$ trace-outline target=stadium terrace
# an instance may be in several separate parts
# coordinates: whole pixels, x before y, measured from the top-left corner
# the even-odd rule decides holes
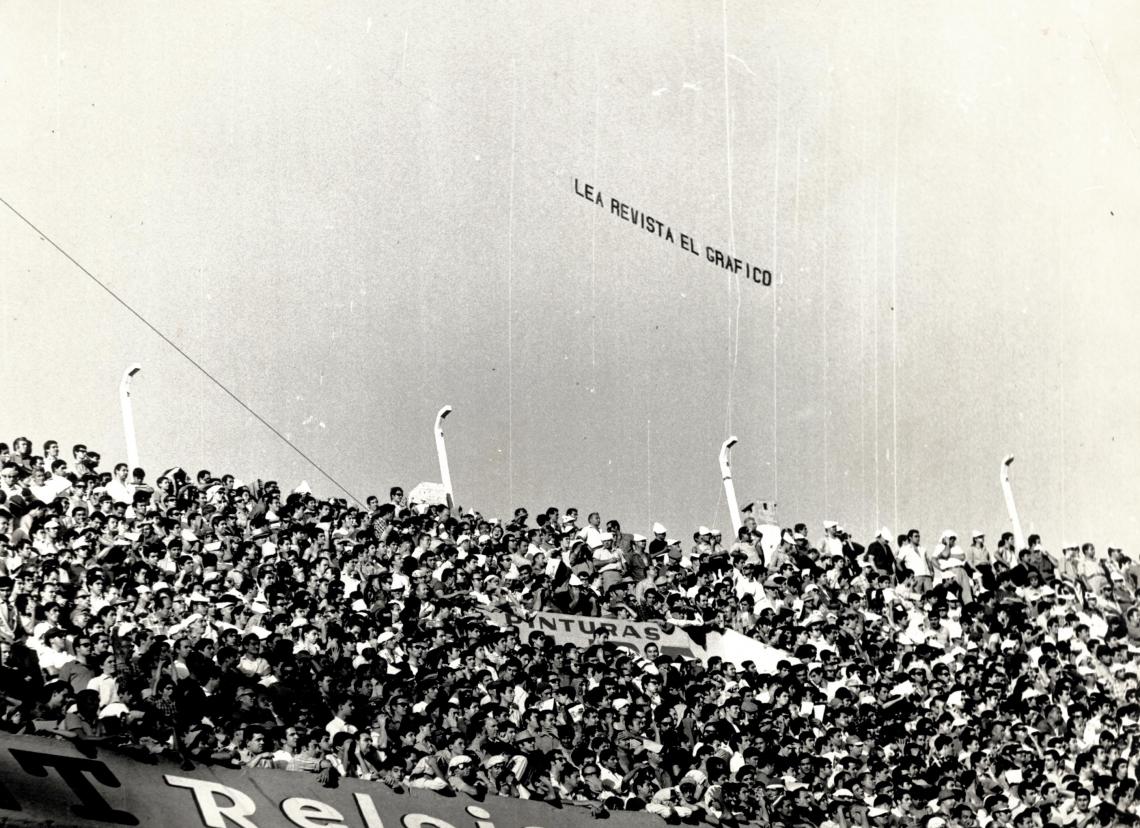
[[[570,810],[560,821],[645,818],[715,826],[1112,826],[1138,822],[1140,613],[1135,600],[1140,568],[1122,549],[1054,549],[1034,535],[1020,549],[1011,533],[879,530],[873,538],[854,539],[836,522],[779,526],[746,512],[735,538],[703,526],[681,533],[657,523],[637,533],[610,516],[557,507],[496,518],[468,509],[408,501],[400,485],[360,506],[263,481],[174,467],[155,477],[119,462],[108,471],[97,452],[48,440],[38,454],[23,437],[0,446],[0,683],[6,700],[0,722],[21,761],[95,768],[94,749],[119,780],[125,763],[178,763],[157,779],[217,824],[275,813],[266,791],[280,791],[281,811],[296,823],[356,812],[364,825],[385,797],[413,797],[416,812],[456,814],[456,825],[536,806]],[[234,768],[271,781],[243,793]],[[5,790],[0,813],[25,798]]]

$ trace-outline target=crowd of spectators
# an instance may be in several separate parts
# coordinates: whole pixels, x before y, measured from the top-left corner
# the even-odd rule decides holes
[[[805,524],[781,528],[749,513],[735,539],[703,527],[682,542],[657,523],[642,537],[616,522],[553,507],[533,517],[524,507],[502,520],[440,505],[408,504],[400,487],[359,504],[203,470],[169,469],[153,480],[121,463],[104,473],[98,454],[76,444],[66,460],[53,440],[37,455],[25,437],[0,450],[0,727],[128,753],[140,759],[315,773],[324,785],[355,777],[389,788],[540,800],[599,818],[618,810],[651,812],[671,821],[776,826],[928,826],[1127,826],[1139,820],[1140,700],[1136,654],[1140,653],[1139,567],[1118,548],[1100,556],[1091,544],[1054,553],[1033,535],[1020,550],[1008,532],[993,547],[979,530],[965,540],[946,530],[928,550],[917,529],[895,537],[885,527],[863,546],[830,520],[816,538]],[[664,655],[651,643],[638,653],[613,644],[603,624],[586,647],[501,622],[543,611],[655,622],[683,629],[697,640],[709,630],[733,630],[787,654],[771,665]]]

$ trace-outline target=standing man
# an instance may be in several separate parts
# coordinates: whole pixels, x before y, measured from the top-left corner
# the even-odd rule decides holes
[[[819,547],[819,551],[824,557],[833,556],[843,556],[843,543],[838,534],[838,522],[831,520],[825,520],[823,524],[824,528],[824,537],[820,540]]]
[[[1094,544],[1086,542],[1081,546],[1081,553],[1076,559],[1074,563],[1076,574],[1086,591],[1099,595],[1109,580],[1102,562],[1097,559]]]
[[[632,534],[629,551],[626,555],[625,562],[627,576],[637,583],[644,579],[650,563],[646,550],[646,537],[639,534]]]
[[[395,508],[395,515],[399,515],[400,511],[406,507],[406,499],[402,486],[394,486],[390,488],[389,501]]]
[[[916,590],[919,594],[923,594],[931,588],[933,582],[932,571],[926,551],[920,544],[920,531],[912,528],[907,535],[907,540],[900,549],[900,560],[902,564],[914,576]]]
[[[88,452],[85,444],[77,444],[73,446],[73,455],[74,467],[76,475],[81,478],[93,472],[93,468],[87,461],[87,456]]]
[[[890,543],[891,537],[889,528],[882,527],[867,549],[867,555],[875,569],[888,577],[892,583],[897,582],[897,564],[894,552]]]
[[[993,573],[993,558],[989,550],[985,546],[985,534],[980,530],[974,530],[971,534],[971,546],[966,550],[965,557],[968,572],[977,584],[987,590],[995,589],[995,583]]]
[[[44,443],[43,451],[44,453],[44,460],[45,466],[50,467],[54,461],[60,459],[59,452],[60,451],[58,441],[54,440],[49,440]]]
[[[13,578],[3,574],[0,578],[0,642],[11,644],[15,637],[15,631],[19,624],[18,614],[11,600],[14,584]],[[6,531],[0,533],[6,535]],[[4,518],[0,518],[1,523]]]
[[[127,481],[129,469],[128,464],[120,462],[114,468],[114,476],[111,482],[106,487],[107,494],[117,503],[133,504],[135,487]]]

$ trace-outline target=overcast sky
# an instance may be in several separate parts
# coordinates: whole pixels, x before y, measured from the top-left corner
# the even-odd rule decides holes
[[[438,478],[431,427],[437,409],[451,403],[447,440],[458,501],[490,513],[573,505],[643,532],[654,519],[685,537],[700,523],[730,529],[715,454],[730,432],[741,439],[732,457],[740,500],[778,500],[781,522],[838,520],[863,537],[877,528],[1000,532],[1008,527],[997,472],[1008,452],[1023,523],[1053,547],[1087,540],[1139,551],[1140,351],[1134,344],[1140,204],[1140,20],[1127,2],[733,3],[151,3],[9,2],[0,7],[0,195],[359,497]],[[311,483],[320,495],[339,491],[7,209],[0,205],[0,439],[83,441],[102,451],[108,467],[125,456],[116,385],[127,363],[141,362],[135,397],[141,459],[152,478],[169,464]],[[709,246],[775,274],[767,288],[706,260]],[[611,212],[612,198],[665,223],[673,243]],[[603,207],[576,195],[575,179],[602,191]]]

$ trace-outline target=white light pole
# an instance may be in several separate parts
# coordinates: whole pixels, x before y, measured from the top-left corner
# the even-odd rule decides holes
[[[131,383],[133,378],[141,369],[141,364],[133,363],[124,371],[120,384],[120,400],[127,455],[127,464],[132,469],[139,467],[139,461],[131,397]]]
[[[446,405],[438,411],[435,422],[434,431],[442,484],[446,491],[449,508],[454,508],[454,495],[446,451],[445,441],[441,422],[453,411],[451,405]]]
[[[1000,478],[1007,509],[1012,525],[1017,552],[1027,547],[1015,503],[1009,476],[1009,467],[1014,460],[1014,455],[1008,455],[1003,459],[1000,471]]]
[[[739,507],[734,488],[728,454],[730,449],[738,442],[737,437],[731,435],[722,445],[719,456],[720,467],[734,535],[734,539],[738,536],[742,523]]]

